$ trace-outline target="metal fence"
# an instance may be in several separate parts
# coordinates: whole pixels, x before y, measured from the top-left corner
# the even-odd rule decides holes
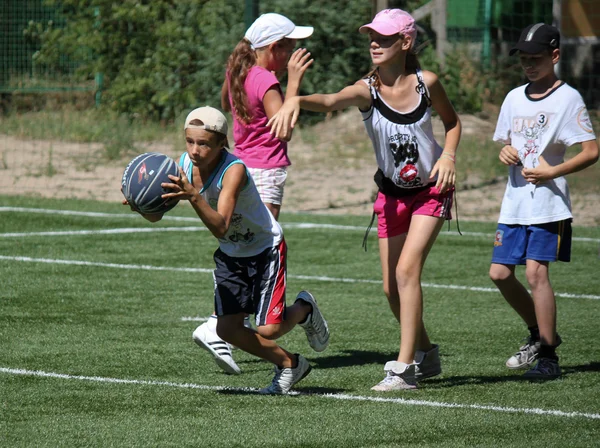
[[[37,55],[41,45],[41,34],[49,28],[59,28],[64,26],[64,20],[56,10],[45,5],[43,0],[0,0],[0,93],[30,93],[64,91],[92,91],[96,89],[94,80],[84,81],[77,80],[75,74],[78,64],[66,54],[57,49],[57,62],[51,66],[38,62]]]
[[[553,23],[562,30],[562,56],[558,68],[561,77],[581,92],[590,109],[600,109],[600,0],[431,0],[419,9],[429,9],[429,14],[423,16],[425,25],[431,26],[439,46],[451,52],[454,44],[465,44],[469,46],[474,57],[479,58],[485,68],[507,55],[511,46],[518,38],[520,30],[529,24],[538,22]],[[55,9],[45,6],[43,0],[1,0],[0,6],[0,93],[98,90],[101,76],[97,73],[94,80],[78,81],[74,75],[78,64],[63,53],[58,55],[56,63],[50,66],[39,63],[36,58],[41,42],[40,35],[49,23],[55,28],[63,27],[64,21]],[[405,0],[391,1],[378,1],[381,7],[403,7]],[[445,15],[441,19],[436,12],[445,9]],[[255,9],[258,2],[252,2]]]

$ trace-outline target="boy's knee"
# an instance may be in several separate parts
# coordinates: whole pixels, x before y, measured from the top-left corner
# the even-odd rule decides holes
[[[527,281],[531,288],[535,288],[538,286],[543,285],[550,282],[547,276],[547,271],[536,266],[528,266],[525,273]]]
[[[492,264],[489,271],[489,275],[491,280],[495,283],[502,282],[508,280],[513,274],[513,272],[505,266],[501,265]]]

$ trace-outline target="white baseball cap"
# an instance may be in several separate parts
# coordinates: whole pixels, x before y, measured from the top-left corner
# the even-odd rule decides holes
[[[222,134],[227,138],[228,128],[227,118],[218,110],[209,106],[204,106],[193,110],[187,115],[184,126],[184,130],[189,128],[194,129],[204,129]],[[194,120],[198,120],[202,122],[202,125],[191,124],[189,123]],[[227,140],[225,146],[229,147]]]
[[[297,26],[285,16],[275,13],[266,13],[257,18],[245,33],[245,38],[249,40],[253,49],[259,49],[284,38],[293,39],[305,39],[313,34],[314,28],[309,26]]]

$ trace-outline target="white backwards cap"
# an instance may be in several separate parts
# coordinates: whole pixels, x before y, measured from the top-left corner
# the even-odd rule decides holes
[[[259,49],[284,38],[293,39],[305,39],[313,34],[314,28],[309,26],[297,26],[285,16],[275,13],[267,13],[260,16],[254,22],[246,32],[244,37],[250,41],[252,49]]]
[[[204,106],[193,110],[187,115],[184,126],[184,130],[189,128],[196,129],[203,129],[219,133],[227,137],[228,129],[228,125],[226,117],[218,110],[208,106]],[[194,120],[199,120],[202,124],[198,125],[189,123]],[[229,147],[227,139],[224,146]]]

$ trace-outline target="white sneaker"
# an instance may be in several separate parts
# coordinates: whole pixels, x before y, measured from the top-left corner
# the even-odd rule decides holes
[[[518,352],[517,352],[506,361],[506,367],[513,369],[521,369],[528,368],[535,363],[538,357],[538,353],[540,348],[540,341],[533,341],[530,336],[528,337],[525,344],[520,347]]]
[[[417,389],[417,385],[415,375],[415,364],[407,364],[396,361],[390,361],[385,364],[384,370],[386,373],[386,377],[378,384],[371,388],[371,390],[384,392],[398,390],[412,390]]]
[[[275,375],[271,384],[267,387],[259,390],[259,394],[288,394],[291,388],[309,374],[311,370],[311,367],[306,359],[302,356],[297,354],[298,363],[296,368],[285,368],[281,369],[276,366],[275,369]]]
[[[312,309],[304,323],[299,324],[305,331],[309,343],[313,350],[320,352],[324,351],[327,347],[329,343],[329,339],[330,335],[327,323],[323,317],[318,307],[317,303],[312,294],[307,291],[301,291],[297,296],[296,301],[301,300],[311,305]]]
[[[232,357],[230,345],[224,341],[213,331],[209,327],[207,322],[197,327],[193,334],[193,339],[195,343],[212,354],[218,366],[224,371],[229,374],[240,374],[241,370],[235,362]]]
[[[506,362],[506,367],[513,369],[521,369],[530,368],[538,359],[541,341],[532,341],[531,335],[525,339],[525,344],[520,347],[518,352],[509,358]],[[557,341],[555,347],[558,347],[563,341],[557,333]]]
[[[417,350],[415,354],[415,376],[418,381],[438,375],[442,372],[441,363],[439,356],[439,346],[436,344],[432,344],[432,348],[428,352]]]

